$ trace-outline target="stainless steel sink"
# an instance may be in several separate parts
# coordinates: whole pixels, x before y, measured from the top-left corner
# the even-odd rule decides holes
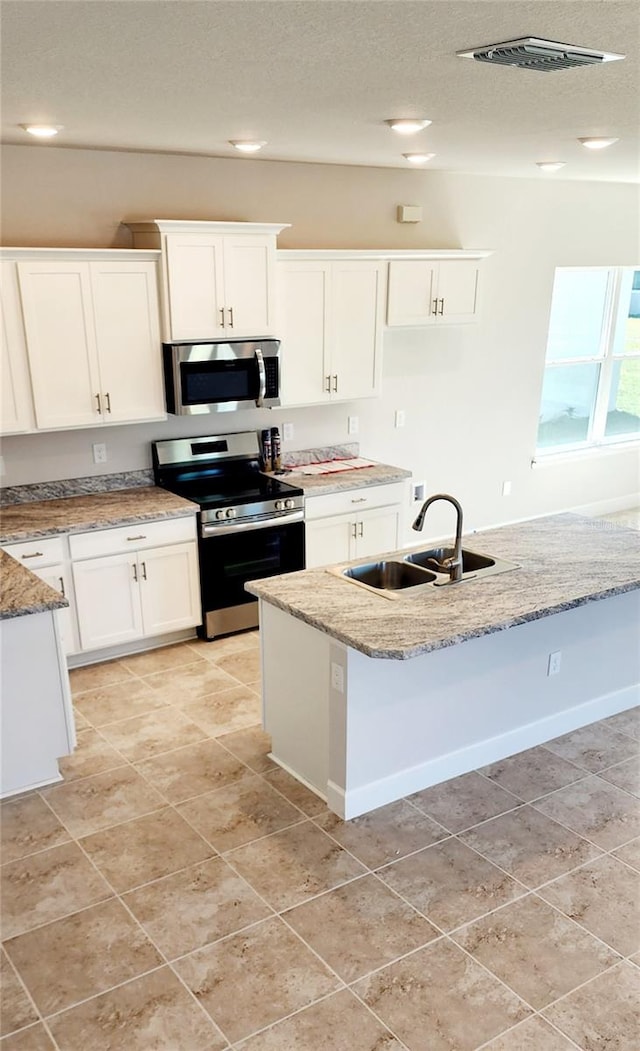
[[[451,581],[448,569],[441,564],[453,555],[454,549],[450,547],[440,547],[410,552],[401,558],[374,561],[351,566],[332,567],[329,572],[387,598],[415,597],[434,587],[458,586],[466,581],[474,581],[520,568],[519,564],[462,548],[462,577],[460,581]]]
[[[390,560],[363,564],[348,568],[342,571],[344,576],[376,589],[383,590],[401,590],[436,581],[436,574],[408,561],[394,561]]]
[[[480,579],[520,568],[518,564],[502,559],[472,551],[462,548],[462,581],[474,579]],[[442,586],[454,583],[448,577],[447,570],[440,565],[443,561],[453,556],[455,550],[451,547],[441,547],[415,552],[411,552],[405,556],[405,561],[410,564],[426,568],[438,574],[437,578],[434,582],[434,586]]]

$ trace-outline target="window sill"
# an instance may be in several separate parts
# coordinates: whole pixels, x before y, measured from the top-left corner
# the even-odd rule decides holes
[[[585,448],[555,452],[546,454],[538,454],[531,459],[531,469],[535,470],[540,468],[578,461],[590,458],[597,458],[640,449],[640,438],[628,441],[606,444],[592,445]]]

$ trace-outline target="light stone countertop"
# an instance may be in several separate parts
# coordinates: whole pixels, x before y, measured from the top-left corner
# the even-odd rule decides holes
[[[69,605],[68,600],[8,554],[0,548],[0,620],[63,608]]]
[[[324,567],[252,582],[246,587],[251,593],[369,657],[403,660],[499,631],[597,600],[640,588],[640,538],[637,532],[608,522],[572,514],[559,514],[464,536],[463,548],[519,563],[521,569],[449,586],[428,588],[412,596],[398,592],[393,600],[374,593],[334,574]],[[434,545],[427,537],[411,549],[419,551]],[[404,557],[410,548],[387,557]]]
[[[155,486],[147,486],[62,498],[13,504],[0,509],[0,544],[14,543],[33,538],[88,531],[158,519],[187,517],[196,513],[199,509],[198,505],[177,495]]]
[[[358,488],[391,483],[404,480],[411,477],[411,471],[389,465],[377,463],[373,466],[360,468],[321,475],[305,475],[292,468],[277,476],[284,482],[292,484],[303,489],[305,497],[310,497],[330,494]]]

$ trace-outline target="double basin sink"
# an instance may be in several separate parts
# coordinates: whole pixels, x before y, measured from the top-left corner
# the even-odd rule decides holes
[[[518,564],[462,548],[462,576],[460,581],[452,581],[447,570],[441,564],[454,555],[454,547],[440,547],[409,553],[403,558],[374,561],[332,570],[336,575],[367,589],[390,598],[398,597],[398,593],[404,593],[410,596],[434,587],[449,586],[471,580],[479,580],[519,568]]]

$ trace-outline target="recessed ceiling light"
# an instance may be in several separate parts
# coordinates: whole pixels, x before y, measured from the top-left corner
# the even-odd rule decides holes
[[[615,137],[584,137],[577,140],[585,147],[589,149],[602,149],[612,145],[620,140]]]
[[[404,153],[403,156],[408,162],[415,165],[419,165],[427,162],[436,156],[434,153]]]
[[[266,141],[250,140],[229,140],[229,143],[236,149],[242,152],[249,153],[253,153],[258,151],[268,144]]]
[[[536,164],[542,171],[549,172],[554,172],[560,169],[565,166],[566,162],[560,161],[546,161],[542,162],[536,162]]]
[[[61,125],[49,125],[21,124],[20,127],[30,134],[36,137],[45,139],[54,137],[64,127]]]
[[[422,130],[432,123],[430,120],[417,118],[395,118],[384,121],[393,130],[401,134],[408,135],[414,134]]]

